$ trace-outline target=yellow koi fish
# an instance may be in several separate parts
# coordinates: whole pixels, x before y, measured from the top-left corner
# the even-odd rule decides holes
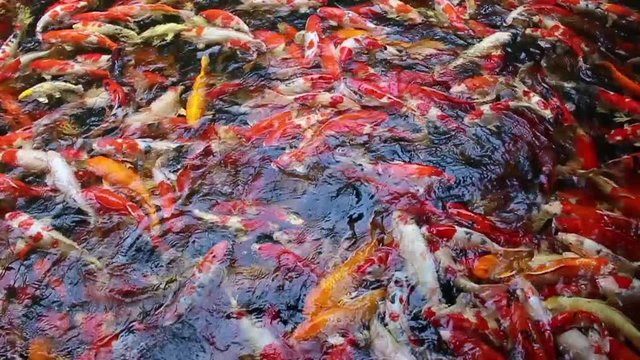
[[[196,125],[206,110],[206,91],[209,61],[208,55],[204,55],[201,60],[201,70],[199,74],[196,78],[192,90],[192,92],[188,98],[186,112],[187,123],[192,126]]]

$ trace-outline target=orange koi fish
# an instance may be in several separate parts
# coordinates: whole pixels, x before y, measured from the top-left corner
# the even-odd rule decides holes
[[[356,269],[361,264],[373,255],[378,247],[377,239],[372,240],[354,252],[352,256],[319,281],[316,287],[310,291],[305,300],[304,314],[308,316],[314,316],[323,310],[331,308],[337,305],[341,299],[345,297],[350,292],[354,290],[359,280],[355,277]]]
[[[87,168],[92,172],[101,177],[107,182],[119,186],[125,187],[132,190],[141,196],[149,213],[152,227],[158,224],[158,221],[155,207],[152,202],[151,196],[139,175],[122,163],[103,156],[97,156],[87,160]]]
[[[343,302],[334,307],[316,314],[298,326],[292,335],[292,339],[296,341],[302,341],[309,340],[323,333],[327,334],[344,327],[349,327],[359,323],[368,323],[377,311],[378,302],[386,296],[386,289],[377,289],[352,300]]]

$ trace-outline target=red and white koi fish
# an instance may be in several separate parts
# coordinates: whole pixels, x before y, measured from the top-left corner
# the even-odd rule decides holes
[[[447,342],[455,355],[459,358],[466,358],[466,355],[473,354],[473,359],[484,360],[494,359],[495,360],[505,360],[506,358],[499,352],[485,343],[476,335],[459,330],[439,330],[440,335],[445,342]]]
[[[320,39],[322,36],[322,31],[321,18],[317,15],[313,14],[308,18],[306,23],[305,30],[303,38],[304,50],[304,59],[307,64],[312,64],[314,61],[318,53]]]
[[[122,122],[127,126],[133,126],[133,127],[150,124],[162,119],[176,116],[182,107],[180,100],[180,94],[182,91],[182,86],[178,86],[174,87],[171,87],[162,95],[155,100],[147,107],[142,109],[136,113],[127,116]]]
[[[315,74],[311,75],[308,75],[286,81],[279,84],[275,89],[277,91],[283,94],[288,95],[298,94],[319,91],[323,91],[335,83],[337,77],[327,74]]]
[[[232,29],[209,26],[197,26],[181,32],[180,36],[187,41],[191,42],[200,47],[208,45],[220,44],[227,45],[231,42],[239,42],[248,44],[253,49],[259,52],[263,52],[266,51],[266,46],[262,41],[255,39],[252,35]]]
[[[393,215],[393,228],[392,233],[395,240],[398,244],[399,255],[405,259],[405,266],[407,274],[415,283],[418,291],[426,298],[429,307],[434,307],[439,305],[443,302],[437,273],[438,275],[436,260],[433,254],[429,249],[419,227],[414,221],[409,214],[397,210]]]
[[[48,76],[87,76],[101,79],[109,77],[109,71],[102,69],[98,66],[76,62],[71,60],[45,59],[39,59],[31,62],[28,66],[29,69],[35,72]]]
[[[411,108],[411,106],[407,104],[402,100],[396,97],[381,87],[375,84],[365,81],[351,78],[346,81],[347,87],[361,97],[359,103],[368,106],[388,107],[400,109],[407,109],[410,111],[417,112],[417,110]]]
[[[95,1],[89,0],[65,1],[64,0],[56,3],[48,8],[36,24],[36,33],[39,38],[44,30],[51,25],[64,25],[71,20],[72,16],[78,13],[83,12],[95,5]]]
[[[323,70],[326,74],[335,78],[340,78],[342,72],[340,63],[339,59],[339,55],[338,51],[331,40],[325,37],[320,39],[319,49],[320,53],[320,64]]]
[[[580,59],[584,56],[585,49],[589,49],[584,40],[572,30],[556,21],[544,16],[543,24],[544,28],[529,28],[525,30],[525,34],[527,34],[539,37],[543,39],[552,40],[557,40],[564,43],[575,52]]]
[[[107,69],[111,62],[111,55],[108,55],[100,53],[86,53],[82,54],[79,54],[74,57],[75,61],[81,64],[92,65],[102,69]]]
[[[384,45],[384,44],[375,38],[368,36],[362,36],[358,37],[352,37],[347,39],[340,44],[338,48],[338,51],[340,63],[344,63],[351,59],[355,56],[356,52],[362,49],[366,50],[368,52],[377,51],[383,49],[387,49],[391,48]]]
[[[103,22],[95,21],[83,21],[73,25],[73,29],[89,33],[92,33],[111,37],[115,37],[121,40],[128,42],[136,42],[138,39],[138,34],[132,30],[119,26]]]
[[[108,213],[113,212],[132,217],[139,223],[143,223],[147,217],[136,204],[130,201],[123,196],[109,189],[100,187],[90,187],[82,190],[83,197],[89,201],[96,204],[102,210]]]
[[[263,139],[263,145],[268,146],[272,146],[278,144],[283,141],[290,139],[302,133],[309,128],[327,119],[330,113],[322,112],[314,112],[308,115],[298,116],[296,112],[289,111],[285,111],[261,120],[256,123],[246,130],[239,131],[242,137],[249,142],[259,139]]]
[[[237,322],[242,333],[247,339],[258,359],[263,360],[283,360],[291,358],[292,354],[292,350],[288,348],[269,331],[263,324],[259,324],[252,316],[243,309],[238,306],[237,301],[229,295],[233,313],[233,317]]]
[[[605,360],[610,358],[596,349],[587,335],[583,334],[580,330],[574,328],[566,331],[556,336],[556,340],[560,352],[577,360]]]
[[[600,88],[596,90],[597,93],[596,98],[602,102],[606,103],[607,106],[619,111],[621,111],[636,116],[640,115],[640,101],[634,100],[633,98],[616,93]]]
[[[229,249],[229,245],[227,241],[223,241],[212,246],[206,254],[198,260],[191,274],[182,288],[172,301],[157,311],[162,316],[161,325],[166,326],[176,322],[195,305],[201,298],[202,286],[210,286],[220,275],[224,263],[227,259]]]
[[[395,272],[392,276],[387,287],[387,294],[384,305],[382,309],[384,314],[384,322],[389,333],[398,344],[406,346],[410,345],[410,338],[412,334],[409,324],[409,299],[411,287],[411,283],[407,274],[403,272]]]
[[[566,311],[585,311],[597,314],[604,324],[609,327],[616,330],[620,334],[629,340],[636,348],[640,348],[640,331],[634,326],[632,321],[625,316],[622,312],[608,305],[604,301],[575,297],[556,296],[548,299],[544,301],[544,305],[553,312]]]
[[[0,161],[10,166],[19,167],[32,172],[46,172],[48,169],[48,158],[46,152],[37,150],[21,149],[9,149],[0,153]]]
[[[127,105],[129,101],[129,96],[123,86],[116,81],[112,79],[108,78],[103,80],[103,86],[105,90],[109,93],[111,100],[115,108]]]
[[[275,260],[278,268],[284,268],[293,271],[301,269],[318,277],[321,275],[315,264],[309,260],[297,254],[283,245],[275,243],[257,243],[252,245],[252,249],[265,258],[269,258]]]
[[[456,7],[448,0],[434,0],[434,8],[437,13],[439,17],[448,22],[450,26],[457,30],[461,32],[472,32],[465,22],[465,20]]]
[[[262,95],[249,101],[242,105],[242,108],[250,108],[266,106],[278,106],[280,107],[295,104],[313,108],[329,107],[339,110],[351,110],[361,108],[358,104],[349,98],[339,93],[321,92],[314,92],[296,95],[285,95],[277,93],[272,90],[266,89]]]
[[[102,264],[95,258],[90,255],[76,243],[44,223],[40,220],[35,219],[26,213],[18,211],[6,213],[4,219],[14,230],[18,231],[23,238],[16,243],[12,248],[12,253],[20,259],[24,259],[30,251],[37,249],[48,250],[52,250],[57,249],[65,255],[71,255],[76,254],[98,268],[102,268]]]
[[[92,148],[96,153],[122,159],[136,159],[145,154],[146,153],[153,152],[160,153],[176,149],[182,145],[168,141],[145,139],[119,138],[98,138],[92,144]]]
[[[378,319],[374,318],[370,323],[369,328],[371,339],[371,351],[376,359],[416,360],[416,358],[411,353],[410,349],[407,345],[400,343]]]
[[[28,185],[21,181],[10,177],[10,176],[0,173],[0,193],[9,198],[38,198],[43,197],[51,193],[51,189],[43,187],[37,187]]]
[[[301,12],[305,12],[310,8],[314,8],[326,5],[326,0],[242,0],[242,4],[236,7],[237,9],[248,10],[273,10],[281,12],[297,11]]]
[[[242,32],[250,34],[251,33],[249,27],[245,24],[243,20],[229,12],[224,10],[218,9],[210,9],[202,12],[197,15],[206,19],[209,23],[218,27],[224,28],[228,28]]]
[[[305,139],[301,142],[297,149],[283,154],[273,164],[279,168],[300,171],[304,171],[306,162],[311,158],[330,149],[325,142],[328,136],[339,134],[349,134],[355,136],[359,136],[371,134],[376,128],[379,125],[388,119],[388,114],[381,112],[369,110],[363,110],[349,112],[330,119],[318,128],[305,135]]]
[[[601,257],[605,258],[613,264],[619,271],[630,274],[635,274],[638,269],[638,265],[628,260],[622,256],[616,254],[611,250],[595,241],[577,234],[561,233],[556,234],[557,239],[562,243],[569,247],[571,251],[581,256],[588,257]]]
[[[33,136],[33,132],[31,128],[23,129],[8,133],[8,134],[0,136],[0,150],[15,148],[19,148],[30,143]]]
[[[161,166],[166,160],[166,154],[158,158],[155,165],[152,169],[152,173],[153,179],[157,186],[158,194],[160,197],[160,205],[162,212],[164,218],[170,218],[174,211],[177,203],[176,193],[174,188],[174,184],[177,178],[178,177],[168,171]]]
[[[74,173],[74,169],[70,166],[62,156],[56,152],[52,151],[46,152],[49,174],[47,180],[49,185],[59,190],[70,202],[74,203],[89,215],[91,223],[95,222],[96,216],[95,212],[93,209],[86,201],[82,194],[81,187]]]
[[[74,47],[105,48],[113,51],[117,46],[117,44],[105,36],[97,33],[88,32],[83,30],[67,29],[62,30],[53,30],[42,34],[42,41],[47,44],[54,45],[60,45]]]
[[[498,32],[483,39],[483,40],[467,49],[454,61],[448,65],[448,68],[454,68],[469,61],[473,61],[475,59],[479,59],[493,55],[493,54],[502,52],[504,45],[508,43],[512,40],[513,36],[511,33],[505,32]]]
[[[332,25],[347,28],[361,29],[371,31],[376,31],[380,28],[373,23],[354,12],[337,7],[322,7],[317,10],[317,15],[318,15],[326,20]]]
[[[438,224],[440,225],[434,225],[426,226],[426,230],[429,234],[446,241],[451,241],[452,246],[470,250],[473,249],[477,249],[487,251],[493,253],[499,253],[503,254],[508,253],[529,253],[533,250],[526,248],[505,248],[500,246],[484,235],[478,232],[458,226],[452,225]]]
[[[296,215],[288,212],[278,206],[257,204],[250,202],[232,202],[219,204],[213,209],[213,213],[209,213],[198,210],[194,210],[193,214],[201,219],[244,233],[250,233],[258,231],[276,231],[280,229],[283,223],[296,226],[301,225],[304,221]],[[246,240],[246,237],[239,240]]]
[[[406,22],[410,24],[417,24],[421,23],[425,21],[424,17],[414,8],[407,4],[401,1],[397,0],[374,0],[373,3],[377,5],[382,11],[386,16],[400,20]]]
[[[135,4],[133,5],[126,5],[114,6],[103,12],[90,12],[74,15],[71,20],[78,21],[97,21],[108,22],[115,21],[129,23],[149,18],[157,18],[166,15],[175,15],[180,16],[187,21],[195,15],[188,11],[176,9],[164,4]]]

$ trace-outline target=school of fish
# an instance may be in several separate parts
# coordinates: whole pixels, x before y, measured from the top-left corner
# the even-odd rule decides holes
[[[488,360],[513,359],[640,360],[640,184],[640,7],[635,0],[375,0],[368,2],[316,0],[17,0],[0,2],[0,270],[0,358],[37,360],[222,359],[363,359],[398,360],[443,359]]]

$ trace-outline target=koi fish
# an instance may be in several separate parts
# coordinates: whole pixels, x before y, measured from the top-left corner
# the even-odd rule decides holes
[[[623,272],[631,274],[635,274],[639,266],[623,257],[614,253],[604,246],[588,238],[576,234],[558,233],[556,236],[560,242],[568,246],[571,251],[581,256],[598,257],[603,257],[609,261],[618,269]]]
[[[138,42],[144,42],[152,40],[153,44],[159,44],[163,42],[172,40],[175,36],[189,29],[188,25],[173,23],[167,23],[163,24],[157,25],[148,29],[142,33],[137,37]]]
[[[482,341],[481,339],[474,335],[458,330],[441,330],[439,332],[444,341],[448,343],[456,357],[462,359],[481,359],[486,360],[491,359],[502,360],[506,359],[503,355]]]
[[[336,7],[329,7],[325,6],[318,9],[316,14],[324,19],[329,21],[329,23],[335,26],[339,26],[345,28],[364,29],[362,30],[374,31],[379,30],[377,26],[368,20],[357,14],[351,11]]]
[[[452,245],[466,249],[478,249],[488,251],[492,253],[509,254],[524,254],[531,253],[531,249],[523,248],[505,248],[500,246],[484,235],[475,231],[453,225],[434,225],[426,227],[427,232],[435,237],[443,239],[447,241],[452,241]]]
[[[311,15],[307,20],[304,34],[303,38],[304,48],[304,59],[307,64],[312,64],[318,52],[320,39],[322,36],[321,18],[317,15]]]
[[[267,258],[271,258],[275,260],[278,268],[283,268],[292,269],[301,268],[316,276],[320,276],[320,272],[312,262],[306,259],[282,245],[274,243],[257,243],[252,245],[252,249],[262,256]]]
[[[275,90],[282,94],[289,95],[305,93],[316,91],[323,91],[332,85],[336,80],[335,76],[328,74],[315,74],[313,75],[308,75],[288,80],[282,83],[275,88]]]
[[[120,138],[105,138],[97,138],[92,144],[92,149],[97,153],[124,159],[131,159],[135,160],[146,153],[153,152],[161,153],[176,149],[181,146],[180,144],[159,140]]]
[[[93,47],[106,48],[113,51],[118,45],[102,34],[73,29],[66,29],[64,30],[54,30],[42,34],[42,41],[47,44],[56,45],[60,45],[76,47]]]
[[[0,150],[15,148],[19,148],[25,145],[29,144],[33,136],[33,132],[31,128],[26,128],[3,135],[0,136]]]
[[[297,149],[290,152],[286,152],[273,163],[280,168],[287,169],[293,169],[299,171],[304,171],[305,163],[312,154],[316,155],[325,151],[329,148],[325,144],[325,137],[336,134],[351,134],[355,136],[367,135],[373,132],[376,126],[387,120],[388,116],[386,113],[369,110],[364,110],[360,111],[351,111],[335,117],[327,121],[305,137]]]
[[[329,76],[335,78],[339,78],[342,72],[341,67],[339,60],[339,55],[337,50],[332,41],[324,37],[319,40],[320,64],[325,73]]]
[[[255,354],[258,354],[258,358],[267,360],[268,359],[273,359],[275,360],[287,358],[287,352],[285,346],[267,329],[263,326],[260,326],[254,318],[244,310],[239,308],[235,299],[231,298],[230,300],[233,308],[234,318],[237,322],[244,336],[246,336],[253,348]]]
[[[406,273],[397,271],[392,276],[387,287],[387,295],[383,307],[384,321],[387,331],[398,344],[406,346],[410,345],[410,337],[412,334],[409,324],[409,306],[408,302],[412,285]]]
[[[609,70],[613,79],[620,87],[633,96],[640,97],[640,84],[627,76],[619,70],[616,66],[609,62],[605,61],[602,61],[598,63],[603,66]]]
[[[201,60],[201,70],[194,82],[191,94],[188,99],[187,104],[186,113],[187,125],[195,126],[206,111],[206,97],[207,75],[209,63],[209,59],[208,55],[204,55]]]
[[[395,18],[399,20],[405,21],[410,24],[419,24],[425,21],[424,17],[414,8],[407,4],[401,1],[397,0],[374,0],[373,3],[380,7],[380,8],[384,14],[392,18]]]
[[[227,258],[227,254],[229,249],[229,245],[227,241],[222,241],[211,247],[204,256],[199,259],[193,269],[191,274],[186,280],[184,285],[179,292],[170,303],[158,310],[157,314],[161,315],[161,325],[166,326],[176,322],[194,306],[201,297],[202,288],[209,285],[215,280],[223,266]]]
[[[29,70],[48,76],[67,76],[71,75],[76,76],[87,76],[100,79],[108,78],[109,74],[107,70],[102,69],[98,66],[87,64],[85,64],[69,60],[45,59],[38,59],[31,62],[28,66]]]
[[[7,175],[0,173],[0,193],[10,198],[38,198],[46,196],[52,192],[49,188],[31,186],[19,180],[13,178]]]
[[[56,249],[66,255],[70,255],[77,254],[85,260],[98,268],[103,267],[100,261],[90,255],[76,243],[44,223],[40,220],[35,219],[26,213],[18,211],[6,213],[4,220],[14,229],[20,233],[24,238],[19,240],[12,248],[12,253],[20,259],[24,259],[32,250],[37,249],[49,250]]]
[[[130,189],[138,194],[142,199],[151,219],[151,226],[155,227],[158,223],[155,206],[153,204],[151,197],[142,180],[135,172],[122,163],[103,156],[97,156],[89,159],[86,163],[88,170],[103,178],[108,183]]]
[[[640,333],[633,324],[634,323],[618,310],[609,306],[604,301],[576,297],[572,298],[566,297],[553,297],[544,301],[544,305],[553,312],[564,311],[585,311],[597,314],[604,324],[613,329],[615,329],[632,343],[636,348],[640,348]]]
[[[337,305],[349,292],[353,291],[359,282],[358,278],[355,275],[355,269],[368,258],[373,255],[378,246],[376,239],[373,239],[355,251],[345,262],[338,266],[322,278],[317,285],[307,295],[305,299],[305,304],[303,312],[307,316],[312,317],[323,311],[331,308]]]
[[[136,113],[131,114],[124,118],[123,123],[128,126],[139,126],[153,123],[161,119],[176,116],[181,109],[180,98],[180,94],[182,91],[182,87],[179,86],[175,87],[171,87],[162,95],[155,100],[147,107],[142,109]]]
[[[280,143],[284,140],[290,139],[301,133],[307,129],[321,122],[326,119],[328,115],[324,113],[312,113],[308,115],[301,116],[297,116],[297,112],[286,111],[263,119],[252,125],[250,128],[239,130],[239,132],[244,139],[250,142],[259,139],[263,139],[263,146],[272,146]]]
[[[374,317],[369,325],[369,329],[371,338],[371,353],[378,359],[416,360],[415,359],[410,350],[407,346],[401,344],[394,338],[380,321]]]
[[[109,22],[113,21],[129,23],[150,18],[157,18],[166,15],[177,15],[188,21],[195,15],[189,11],[176,9],[164,4],[134,4],[132,5],[126,5],[114,6],[103,12],[90,12],[74,15],[71,19],[78,22],[85,21],[96,21]]]
[[[558,343],[558,347],[561,352],[577,360],[585,360],[589,359],[598,360],[605,360],[609,358],[604,354],[598,353],[589,338],[577,329],[570,329],[560,334],[556,338],[556,342]]]
[[[326,5],[326,0],[242,0],[242,4],[236,7],[237,9],[244,10],[273,10],[281,12],[297,11],[301,12],[305,12],[310,8],[315,8],[321,6]]]
[[[352,327],[361,323],[368,323],[377,310],[379,301],[384,298],[386,292],[383,288],[377,290],[373,290],[352,300],[343,301],[328,309],[309,316],[309,319],[298,325],[290,338],[296,341],[304,341],[309,340],[322,334],[331,334],[332,332],[345,327]]]
[[[209,23],[215,26],[224,28],[228,28],[249,34],[251,33],[249,27],[245,24],[243,20],[229,12],[224,10],[218,9],[209,9],[199,13],[198,16],[200,16],[207,20]]]
[[[92,33],[106,36],[111,37],[115,37],[124,41],[129,42],[136,42],[138,39],[138,34],[132,30],[119,26],[103,22],[97,21],[82,21],[73,25],[73,29],[81,31],[88,33]]]
[[[81,187],[74,173],[73,169],[59,153],[53,151],[49,151],[46,153],[49,175],[47,181],[53,187],[57,189],[69,200],[75,204],[89,215],[91,223],[93,224],[96,218],[95,211],[86,201],[81,192]]]
[[[84,198],[91,202],[96,204],[107,212],[115,212],[124,215],[133,217],[138,223],[143,223],[146,217],[139,207],[125,198],[125,197],[113,191],[106,188],[96,187],[91,187],[89,188],[82,189],[82,194]]]
[[[351,110],[360,109],[360,105],[349,98],[341,94],[328,92],[313,92],[296,95],[285,95],[277,93],[267,88],[262,95],[246,102],[242,107],[247,108],[261,107],[266,105],[275,106],[286,106],[292,104],[309,107],[328,107],[340,110]]]
[[[187,41],[191,42],[202,48],[207,45],[211,45],[220,44],[227,45],[231,42],[236,41],[247,44],[254,50],[261,52],[266,51],[266,46],[262,41],[255,39],[252,35],[242,32],[226,28],[222,28],[209,26],[197,26],[181,32],[181,37]]]
[[[438,305],[442,302],[442,295],[437,275],[438,269],[435,258],[427,246],[426,242],[419,228],[407,213],[396,211],[393,215],[393,236],[398,245],[398,250],[401,257],[405,259],[405,263],[407,274],[416,284],[417,289],[427,300],[427,306],[432,307]]]
[[[36,33],[39,38],[44,30],[51,25],[58,24],[62,25],[70,21],[75,14],[86,11],[91,7],[95,5],[94,1],[86,0],[79,0],[77,1],[60,1],[48,8],[36,24]]]
[[[27,100],[36,100],[44,103],[48,103],[48,97],[52,96],[57,98],[64,97],[65,94],[72,93],[79,95],[84,92],[83,87],[79,85],[75,85],[61,81],[49,81],[40,83],[26,90],[19,94],[18,99],[22,101]]]

